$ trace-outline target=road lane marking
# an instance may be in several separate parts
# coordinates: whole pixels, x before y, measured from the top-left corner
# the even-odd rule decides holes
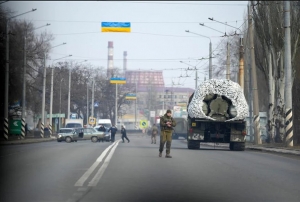
[[[117,142],[109,153],[105,160],[103,164],[98,171],[92,180],[89,182],[88,186],[96,186],[100,180],[110,161],[115,150],[118,145],[118,144],[120,141],[121,140],[117,141]]]
[[[83,175],[75,184],[74,186],[83,186],[84,183],[96,168],[102,161],[110,149],[112,147],[119,142],[115,142],[112,144],[104,150],[101,154],[93,164]]]

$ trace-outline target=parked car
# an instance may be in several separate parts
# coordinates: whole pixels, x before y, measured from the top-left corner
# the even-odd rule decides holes
[[[96,130],[93,128],[61,128],[58,134],[57,140],[58,142],[62,141],[66,141],[67,143],[80,141],[81,140],[90,140],[93,142],[105,141],[105,132],[101,132]]]
[[[105,141],[109,142],[111,137],[111,132],[108,132],[109,128],[105,126],[103,127],[106,129],[105,136]],[[98,130],[100,126],[100,125],[96,126],[93,128],[98,131]]]
[[[76,130],[73,128],[63,128],[59,129],[59,132],[57,136],[57,141],[59,142],[64,141],[68,142],[68,143],[73,141],[77,141],[75,137],[73,136],[76,136]]]

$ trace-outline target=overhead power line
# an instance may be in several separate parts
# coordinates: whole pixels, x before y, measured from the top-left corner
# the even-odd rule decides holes
[[[157,36],[172,37],[180,37],[191,38],[195,38],[198,36],[192,36],[176,35],[160,34],[153,33],[149,33],[135,32],[131,32],[131,34],[136,34],[153,35]],[[108,33],[96,32],[79,32],[77,33],[68,33],[54,34],[52,34],[56,36],[63,35],[75,35],[92,34],[106,34]],[[223,36],[221,36],[211,36],[211,38],[219,38]],[[117,34],[118,34],[118,32],[114,33]],[[112,34],[111,32],[110,34]]]
[[[140,21],[134,22],[136,21],[132,21],[129,23],[142,24],[185,24],[189,23],[194,24],[192,23],[198,24],[199,22],[200,21],[195,22],[191,21],[183,22],[164,22],[144,21]],[[41,20],[30,20],[33,21],[43,21],[52,22],[69,23],[96,23],[100,25],[101,23],[101,21],[89,21],[71,20],[47,20],[43,19]],[[227,21],[228,23],[231,22],[240,22],[245,20],[236,20],[234,21]],[[204,23],[216,23],[218,22],[208,21],[206,22],[201,22]]]
[[[173,5],[171,4],[176,5],[191,5],[195,6],[193,5],[206,6],[247,6],[247,4],[225,4],[217,3],[219,4],[205,3],[189,3],[185,2],[181,3],[175,2],[144,2],[146,1],[138,2],[137,1],[131,2],[129,1],[125,2],[127,1],[122,1],[121,3],[133,3],[150,4],[166,4]],[[120,3],[120,2],[121,1],[108,1],[106,2],[115,3]]]

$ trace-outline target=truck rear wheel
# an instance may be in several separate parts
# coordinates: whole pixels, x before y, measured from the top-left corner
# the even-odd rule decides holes
[[[244,151],[245,149],[245,142],[231,142],[230,145],[230,150],[237,151]]]
[[[194,141],[189,141],[188,139],[187,143],[188,149],[199,149],[200,147],[200,142]]]

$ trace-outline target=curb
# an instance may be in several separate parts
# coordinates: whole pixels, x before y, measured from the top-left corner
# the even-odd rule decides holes
[[[27,144],[36,143],[45,142],[56,141],[56,138],[42,138],[38,139],[26,139],[22,140],[6,141],[2,141],[0,142],[0,146],[5,145],[14,145]]]
[[[290,154],[300,156],[300,151],[287,150],[283,149],[269,148],[262,148],[256,147],[246,146],[246,149],[253,150],[261,151],[272,152],[286,154]]]
[[[289,154],[293,155],[300,156],[300,151],[298,150],[291,150],[283,149],[271,148],[263,147],[259,147],[247,146],[247,144],[245,148],[248,150],[252,150],[268,152],[278,153],[285,154]],[[228,145],[217,144],[219,145],[212,143],[201,143],[201,145],[212,146],[226,148],[230,149]],[[185,141],[186,143],[186,140]]]

